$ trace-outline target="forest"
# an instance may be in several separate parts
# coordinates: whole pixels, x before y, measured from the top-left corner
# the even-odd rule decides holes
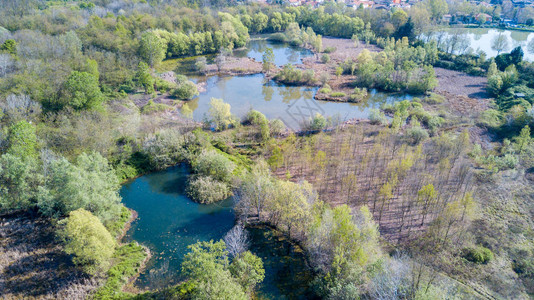
[[[432,32],[444,27],[441,21],[445,13],[473,8],[471,2],[449,4],[443,0],[424,0],[404,9],[351,8],[339,1],[294,7],[279,1],[263,2],[176,0],[88,0],[84,1],[0,0],[0,295],[9,299],[266,299],[264,286],[272,281],[272,262],[253,250],[252,228],[275,231],[299,252],[312,278],[306,282],[307,295],[287,296],[291,299],[531,299],[534,295],[534,139],[534,63],[527,60],[521,46],[491,57],[466,50],[457,36],[429,38]],[[126,184],[177,165],[185,165],[188,171],[182,192],[188,200],[206,207],[232,199],[233,227],[218,238],[192,242],[180,259],[179,281],[145,289],[135,282],[142,273],[163,282],[150,268],[152,261],[162,255],[144,243],[128,238],[143,213],[126,206],[122,190]],[[203,105],[202,96],[210,91],[209,78],[261,76],[264,96],[270,87],[314,90],[311,101],[364,106],[374,94],[406,97],[367,108],[368,116],[349,120],[319,112],[308,115],[297,129],[268,114],[286,107],[250,107],[245,114],[236,114],[237,105],[228,98],[213,97]],[[260,59],[238,56],[256,38],[301,51],[303,56],[298,63],[275,64],[276,48],[261,48]],[[206,112],[202,117],[195,111],[205,104]],[[189,62],[187,71],[175,63]],[[476,94],[462,89],[478,89]]]

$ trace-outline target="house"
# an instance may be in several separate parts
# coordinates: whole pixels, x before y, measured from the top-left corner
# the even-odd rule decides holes
[[[452,15],[450,14],[445,14],[444,16],[443,14],[442,21],[446,23],[450,23],[452,19]]]
[[[480,23],[488,24],[492,22],[492,16],[489,15],[484,13],[479,13],[475,15],[475,20]]]

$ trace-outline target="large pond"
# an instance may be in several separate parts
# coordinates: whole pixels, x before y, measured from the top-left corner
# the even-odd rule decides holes
[[[313,54],[310,50],[292,46],[283,43],[271,41],[264,38],[252,38],[250,41],[246,49],[233,51],[235,56],[242,57],[249,57],[261,62],[263,59],[263,54],[267,48],[271,48],[273,50],[274,58],[274,64],[278,66],[282,66],[286,64],[297,64],[301,63],[303,58],[313,56]]]
[[[280,119],[290,128],[298,130],[301,124],[318,112],[327,117],[333,117],[341,121],[345,121],[354,118],[368,118],[370,108],[376,108],[385,103],[389,103],[412,98],[406,94],[390,94],[382,93],[372,90],[367,98],[358,103],[320,101],[312,99],[318,88],[287,86],[270,81],[266,81],[262,73],[248,76],[229,76],[225,77],[213,76],[202,79],[206,81],[206,92],[201,93],[198,97],[189,102],[189,106],[193,111],[194,120],[201,121],[208,112],[211,98],[220,98],[231,105],[231,110],[233,114],[239,117],[245,116],[249,110],[254,109],[260,111],[270,119]]]
[[[500,39],[505,41],[504,43],[505,47],[500,53],[510,52],[514,48],[520,46],[522,47],[524,54],[524,59],[530,61],[534,61],[534,33],[530,32],[515,30],[502,30],[483,28],[450,28],[443,31],[433,33],[433,38],[445,40],[450,38],[456,35],[460,35],[466,42],[467,47],[459,46],[461,52],[470,48],[476,52],[481,51],[485,52],[488,57],[494,57],[498,55],[499,51],[495,49],[494,45],[497,37],[501,36]]]
[[[166,170],[149,174],[138,178],[124,185],[120,193],[126,206],[138,212],[138,217],[133,223],[125,238],[126,241],[134,240],[150,248],[152,255],[145,271],[141,274],[136,283],[141,288],[159,288],[177,283],[181,280],[180,269],[183,257],[188,251],[187,246],[200,241],[219,240],[233,227],[235,220],[231,199],[211,205],[203,205],[192,202],[184,193],[185,185],[189,171],[185,166],[181,165]],[[266,271],[265,281],[259,287],[258,295],[259,299],[308,298],[308,285],[313,276],[306,263],[304,255],[301,250],[275,231],[263,228],[250,228],[251,245],[250,250],[263,259]]]

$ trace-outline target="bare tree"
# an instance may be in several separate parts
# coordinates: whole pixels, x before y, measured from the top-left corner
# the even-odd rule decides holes
[[[14,61],[11,56],[12,55],[6,54],[0,54],[0,77],[2,77],[6,75],[11,72],[14,68]]]
[[[37,102],[31,100],[29,96],[23,94],[19,95],[10,94],[6,99],[5,103],[0,103],[0,109],[2,109],[3,113],[8,117],[11,122],[16,122],[20,120],[25,119],[31,121],[37,117],[41,112],[41,105]]]
[[[371,281],[370,292],[373,299],[381,300],[400,299],[404,299],[406,292],[411,284],[410,280],[411,269],[411,265],[407,256],[402,254],[397,254],[390,260],[385,265],[382,271],[377,274]]]
[[[241,223],[238,223],[225,235],[224,240],[226,244],[228,251],[231,257],[235,257],[241,253],[246,251],[249,245],[249,241],[248,234],[244,227]]]

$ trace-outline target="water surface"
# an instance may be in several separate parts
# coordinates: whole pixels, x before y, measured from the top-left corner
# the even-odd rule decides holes
[[[234,225],[235,218],[232,208],[233,203],[231,199],[208,205],[194,203],[183,193],[189,170],[185,166],[181,165],[140,177],[124,185],[120,193],[126,206],[137,211],[139,216],[133,223],[125,238],[126,241],[134,240],[150,248],[152,255],[145,270],[136,281],[136,285],[142,288],[153,289],[163,288],[181,282],[180,269],[183,257],[188,251],[187,246],[199,241],[220,240]],[[282,234],[267,228],[260,227],[249,229],[250,251],[262,258],[266,272],[265,280],[258,288],[258,299],[310,299],[311,294],[308,287],[313,278],[313,274],[307,265],[304,254],[299,247],[291,243]]]
[[[220,98],[231,105],[231,110],[233,114],[240,118],[246,115],[249,110],[254,109],[260,111],[269,119],[280,119],[289,127],[296,130],[300,128],[301,124],[317,113],[321,114],[326,117],[330,117],[344,121],[354,118],[368,118],[370,108],[378,108],[385,103],[390,103],[413,98],[407,94],[388,94],[371,90],[368,97],[361,102],[357,103],[322,101],[312,99],[319,88],[315,87],[303,87],[287,86],[270,81],[266,81],[263,73],[245,76],[215,76],[199,79],[206,81],[206,92],[201,93],[198,97],[190,101],[188,105],[193,111],[193,118],[198,121],[202,121],[209,110],[209,105],[211,98]]]
[[[140,177],[124,185],[120,191],[124,205],[138,212],[138,218],[133,223],[125,238],[127,241],[134,240],[150,248],[152,255],[145,272],[140,276],[137,282],[139,286],[153,288],[162,285],[177,283],[179,279],[179,272],[183,256],[187,252],[187,246],[198,241],[220,240],[234,224],[234,216],[232,208],[232,200],[230,199],[215,204],[205,205],[198,204],[190,200],[184,193],[188,171],[186,167],[181,165]]]
[[[456,34],[464,35],[467,38],[469,46],[474,52],[482,51],[486,53],[487,57],[495,57],[500,53],[496,50],[492,49],[493,42],[496,37],[502,34],[507,42],[508,46],[502,53],[508,53],[516,47],[521,46],[524,53],[524,59],[530,61],[534,61],[534,33],[530,32],[515,30],[503,30],[483,28],[448,28],[448,29],[438,32],[433,33],[433,37],[437,39],[440,32],[444,33],[443,38],[449,38]]]

